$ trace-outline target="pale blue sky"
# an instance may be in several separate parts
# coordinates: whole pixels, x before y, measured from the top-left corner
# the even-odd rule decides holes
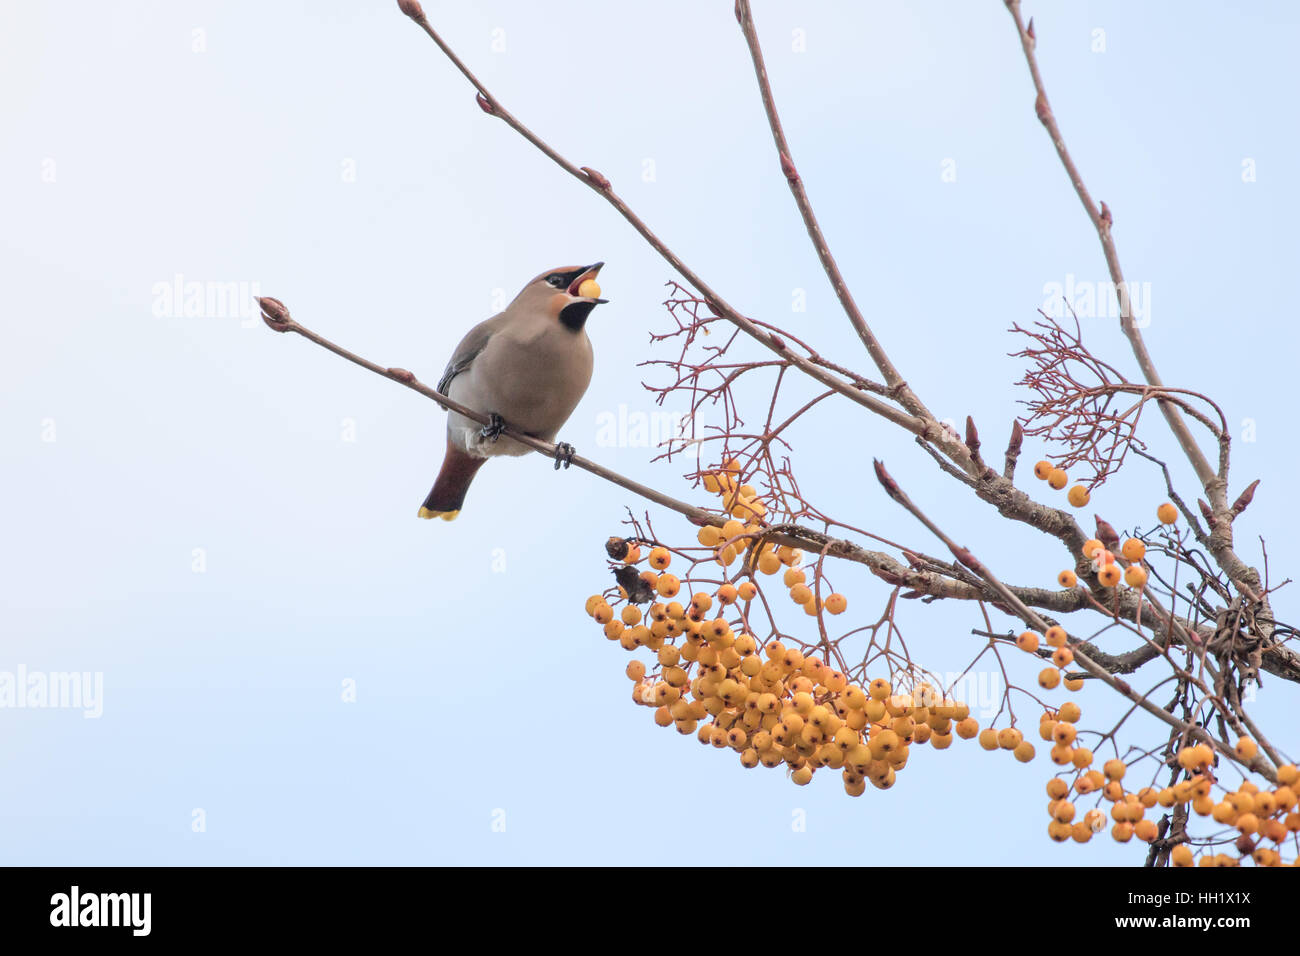
[[[561,436],[598,461],[686,497],[678,467],[649,464],[650,449],[597,445],[600,415],[653,408],[639,382],[670,271],[610,208],[473,105],[472,90],[392,2],[4,4],[0,17],[0,436],[0,670],[103,672],[102,717],[69,710],[0,709],[0,861],[49,864],[656,863],[713,830],[731,863],[1140,863],[1138,846],[1055,847],[1046,840],[1045,754],[1028,767],[960,740],[948,752],[918,751],[893,790],[849,799],[831,772],[804,788],[655,726],[629,699],[626,658],[581,612],[586,595],[609,584],[600,546],[636,499],[579,471],[557,474],[539,457],[489,463],[454,525],[414,519],[440,461],[443,413],[421,397],[236,313],[194,316],[160,305],[160,285],[241,283],[284,300],[301,322],[374,360],[435,381],[457,339],[532,275],[557,264],[605,259],[606,305],[591,320],[596,377]],[[975,416],[988,447],[1000,450],[1021,398],[1010,324],[1032,322],[1050,284],[1104,279],[1100,247],[1032,110],[1034,93],[1002,0],[900,4],[757,2],[755,12],[795,159],[859,303],[905,376],[940,416]],[[1297,342],[1291,284],[1297,251],[1295,4],[1027,2],[1052,103],[1091,190],[1114,210],[1116,240],[1130,280],[1150,284],[1148,342],[1167,381],[1217,396],[1238,439],[1232,489],[1263,480],[1236,538],[1251,561],[1264,534],[1275,579],[1298,571],[1291,395]],[[845,365],[869,366],[819,270],[777,166],[732,3],[427,2],[430,19],[505,104],[573,161],[599,169],[659,233],[739,308],[797,330]],[[805,489],[849,521],[933,552],[938,546],[879,492],[868,466],[878,456],[932,516],[1014,583],[1048,583],[1066,560],[1057,547],[969,498],[905,437],[846,403],[827,405],[819,426],[796,433]],[[960,669],[979,645],[973,608],[907,605],[899,619],[919,660],[937,671]],[[1146,524],[1162,493],[1150,467],[1138,462],[1093,501],[1120,529]],[[1267,682],[1257,714],[1294,755],[1295,689]],[[858,625],[876,618],[888,591],[857,568],[837,572]],[[1093,349],[1136,376],[1114,321],[1084,319]],[[1104,728],[1118,710],[1084,695],[1085,724]],[[685,523],[656,513],[659,532],[685,541]],[[806,289],[807,313],[791,312],[794,289]]]

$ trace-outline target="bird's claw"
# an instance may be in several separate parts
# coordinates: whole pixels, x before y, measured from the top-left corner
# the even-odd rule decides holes
[[[497,441],[505,429],[505,423],[503,418],[497,413],[491,413],[489,416],[489,424],[483,426],[480,430],[480,436],[492,442]]]
[[[561,442],[556,444],[554,470],[559,470],[562,464],[567,469],[570,465],[573,457],[576,453],[575,447],[565,442]]]

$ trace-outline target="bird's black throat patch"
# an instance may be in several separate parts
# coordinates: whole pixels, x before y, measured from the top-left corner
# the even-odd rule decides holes
[[[582,330],[589,315],[597,303],[580,301],[569,304],[562,309],[559,316],[560,322],[567,328],[575,333]]]

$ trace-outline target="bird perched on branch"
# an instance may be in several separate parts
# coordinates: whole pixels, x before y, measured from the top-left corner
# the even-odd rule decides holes
[[[452,520],[458,515],[473,477],[489,456],[526,454],[533,449],[501,434],[506,426],[551,443],[584,394],[592,377],[593,353],[584,325],[595,305],[606,302],[595,279],[604,263],[583,267],[558,267],[532,279],[503,312],[476,325],[457,346],[436,389],[464,406],[488,414],[492,423],[484,426],[454,411],[449,411],[445,457],[439,475],[418,513],[420,518]],[[574,455],[573,447],[563,443],[557,448],[556,468]]]

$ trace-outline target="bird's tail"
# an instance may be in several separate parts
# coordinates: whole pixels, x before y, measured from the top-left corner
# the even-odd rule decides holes
[[[466,494],[475,474],[487,459],[471,456],[449,442],[441,469],[433,486],[418,513],[418,517],[426,519],[439,518],[449,521],[456,518],[463,504]]]

